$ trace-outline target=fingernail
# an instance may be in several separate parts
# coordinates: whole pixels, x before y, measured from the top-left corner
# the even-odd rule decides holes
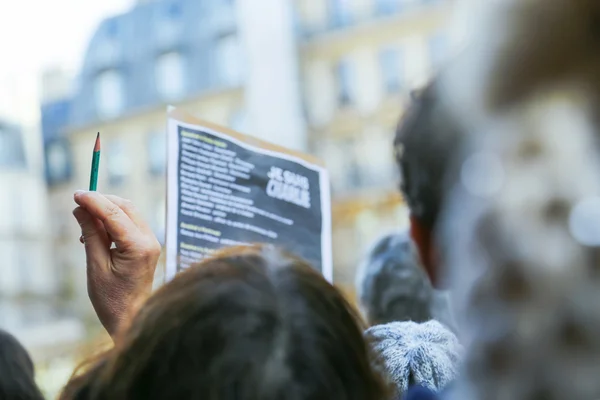
[[[86,193],[84,190],[76,190],[74,194],[75,197],[78,197],[83,194]]]

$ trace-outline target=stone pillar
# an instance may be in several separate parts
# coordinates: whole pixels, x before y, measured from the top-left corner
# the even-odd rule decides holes
[[[291,0],[237,0],[237,11],[239,36],[244,54],[245,86],[245,105],[247,112],[248,132],[268,141],[297,150],[305,150],[307,145],[305,121],[303,115],[297,43],[294,22],[294,11]]]

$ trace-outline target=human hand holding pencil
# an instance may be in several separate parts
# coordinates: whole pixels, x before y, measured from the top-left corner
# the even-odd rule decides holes
[[[80,241],[85,245],[88,287],[88,295],[101,322],[110,335],[114,335],[138,302],[150,294],[155,270],[161,251],[161,247],[153,233],[130,201],[114,196],[96,193],[100,155],[100,140],[98,132],[93,154],[89,191],[75,191],[74,200],[79,206],[72,211],[82,230]]]
[[[154,274],[161,251],[161,247],[153,232],[130,201],[118,197],[90,191],[76,191],[73,199],[79,206],[72,211],[81,228],[85,246],[87,271],[88,295],[101,322],[110,335],[114,335],[123,322],[127,320],[136,304],[146,298],[151,292]],[[111,248],[113,241],[115,246]]]

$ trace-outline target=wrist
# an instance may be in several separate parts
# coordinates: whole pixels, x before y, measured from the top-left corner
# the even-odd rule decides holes
[[[113,287],[109,292],[90,292],[90,298],[102,325],[110,336],[114,338],[118,333],[126,327],[135,314],[151,293],[152,286],[145,283],[141,285],[139,281],[134,285],[130,285],[121,281],[120,284],[112,283],[103,287]]]

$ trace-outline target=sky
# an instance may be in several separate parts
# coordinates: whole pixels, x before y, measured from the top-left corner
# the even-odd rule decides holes
[[[76,73],[81,63],[89,40],[102,19],[126,11],[136,2],[132,0],[0,0],[0,116],[25,126],[34,126],[39,118],[39,87],[42,71],[51,67],[58,67]]]

